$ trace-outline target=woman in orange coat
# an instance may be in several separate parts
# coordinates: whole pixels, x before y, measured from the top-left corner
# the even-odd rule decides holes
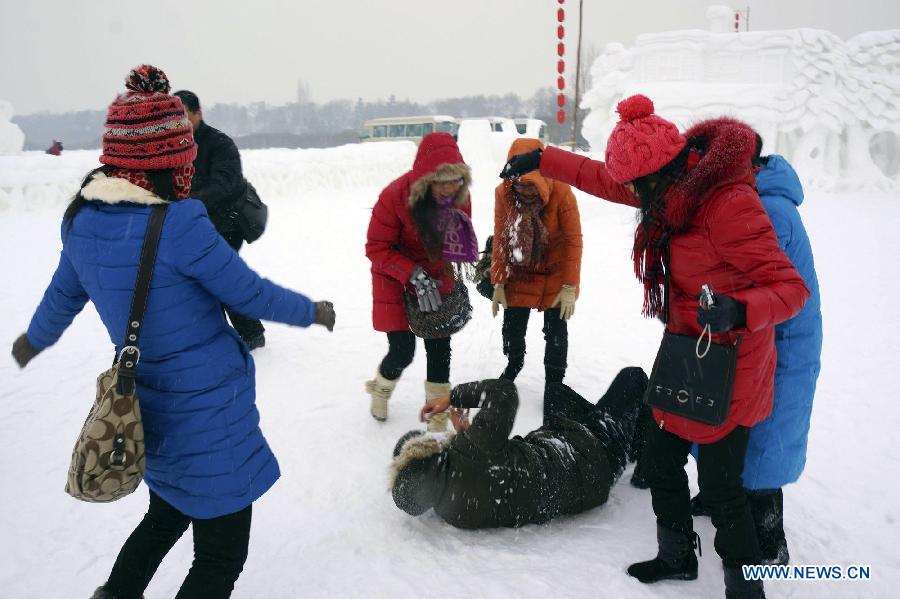
[[[491,280],[494,284],[492,311],[495,317],[501,304],[504,309],[502,333],[503,347],[508,363],[500,378],[514,380],[523,367],[526,348],[525,337],[530,311],[536,309],[544,312],[545,363],[546,383],[562,382],[567,365],[568,334],[567,321],[573,314],[578,292],[582,251],[581,225],[576,201],[569,185],[531,172],[520,177],[502,182],[495,190],[495,219],[492,255]],[[509,151],[509,156],[544,148],[538,140],[523,138],[514,141]]]

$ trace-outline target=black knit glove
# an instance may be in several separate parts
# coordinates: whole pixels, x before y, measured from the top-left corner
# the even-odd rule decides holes
[[[336,314],[332,302],[328,301],[320,301],[315,303],[315,309],[316,313],[314,323],[325,326],[329,332],[332,332],[336,321]]]
[[[542,149],[537,149],[530,152],[520,154],[512,156],[503,168],[500,174],[501,178],[507,179],[520,176],[540,168],[540,164],[542,153]]]
[[[23,333],[14,341],[12,348],[12,355],[16,361],[20,368],[24,368],[35,356],[39,354],[41,350],[34,348],[28,339],[27,334]]]
[[[711,333],[720,333],[746,326],[746,305],[725,294],[713,293],[713,304],[710,308],[697,307],[697,322],[702,328],[709,324]]]

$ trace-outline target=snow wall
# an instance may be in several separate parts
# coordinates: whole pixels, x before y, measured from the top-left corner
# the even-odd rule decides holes
[[[692,30],[640,35],[630,49],[619,43],[608,44],[591,68],[593,85],[582,100],[582,107],[590,110],[582,131],[594,151],[603,152],[607,138],[618,120],[614,107],[623,98],[639,92],[652,98],[658,114],[685,128],[706,117],[728,115],[746,121],[764,137],[764,153],[778,153],[788,157],[807,186],[828,190],[900,190],[900,29],[864,33],[845,42],[827,31],[808,29],[753,32],[722,32],[723,15],[734,14],[728,7],[715,6],[707,11],[712,31]]]

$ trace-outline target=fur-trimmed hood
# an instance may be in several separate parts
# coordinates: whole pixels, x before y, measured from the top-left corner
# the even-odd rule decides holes
[[[470,167],[465,164],[456,142],[449,133],[432,133],[424,137],[420,143],[410,176],[410,190],[409,203],[410,207],[427,196],[431,182],[463,179],[464,183],[457,193],[455,205],[460,206],[467,201],[472,180]]]
[[[688,139],[695,138],[699,141],[699,151],[692,150],[694,156],[689,158],[687,172],[666,191],[666,215],[668,223],[673,231],[684,230],[696,209],[709,195],[713,190],[724,185],[744,180],[753,183],[751,163],[756,147],[756,133],[750,126],[736,119],[725,117],[700,122],[684,133]]]
[[[395,485],[398,475],[411,461],[426,459],[439,454],[446,450],[456,433],[448,433],[439,435],[421,434],[411,437],[403,443],[398,454],[392,462],[390,474],[390,482],[391,488]]]
[[[87,184],[81,190],[82,197],[86,200],[96,200],[107,204],[128,203],[147,205],[161,204],[167,202],[152,192],[134,184],[125,179],[116,177],[110,177],[101,172],[97,172]]]
[[[391,467],[391,490],[394,501],[398,508],[413,516],[421,515],[436,505],[442,496],[445,486],[444,479],[440,475],[446,451],[452,439],[452,435],[437,436],[425,434],[407,433],[405,442],[401,441],[402,445]]]

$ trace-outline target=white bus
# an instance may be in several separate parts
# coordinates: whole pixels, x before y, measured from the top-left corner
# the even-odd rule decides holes
[[[447,132],[456,137],[459,126],[458,121],[454,117],[441,115],[383,118],[366,121],[360,134],[360,142],[410,140],[418,144],[425,135],[435,132]]]

